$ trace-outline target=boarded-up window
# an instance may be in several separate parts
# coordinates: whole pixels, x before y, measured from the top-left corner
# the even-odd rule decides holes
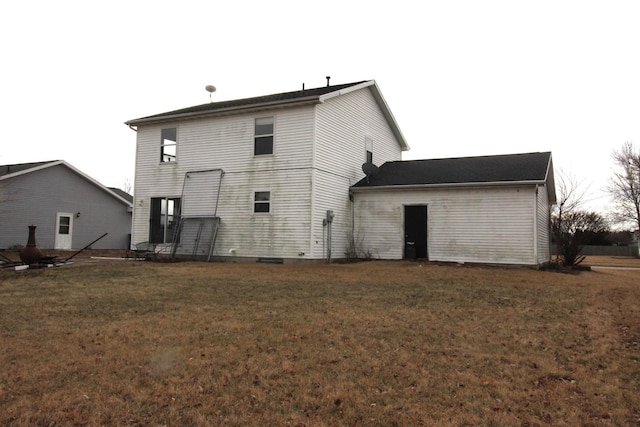
[[[373,142],[371,138],[367,137],[365,137],[365,162],[368,163],[373,163]]]
[[[177,147],[177,128],[166,128],[161,130],[161,162],[172,162],[176,161]]]

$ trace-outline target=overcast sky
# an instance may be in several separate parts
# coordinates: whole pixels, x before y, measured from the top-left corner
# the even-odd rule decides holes
[[[454,1],[256,1],[50,1],[3,1],[2,6],[0,104],[3,125],[0,164],[62,159],[107,186],[120,187],[134,180],[135,133],[122,122],[140,117],[209,102],[206,84],[218,87],[212,98],[217,101],[270,94],[326,85],[325,76],[331,76],[332,85],[375,78],[411,149],[403,159],[434,158],[552,151],[556,172],[562,170],[590,188],[591,207],[605,210],[608,198],[603,191],[612,170],[611,152],[629,140],[640,148],[640,0],[578,1]]]

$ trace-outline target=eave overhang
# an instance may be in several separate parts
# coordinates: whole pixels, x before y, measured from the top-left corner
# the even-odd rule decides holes
[[[367,187],[351,187],[350,191],[354,193],[357,192],[394,191],[427,189],[468,188],[507,186],[538,186],[545,185],[546,181],[536,180],[528,180],[526,181],[508,181],[486,182],[445,183],[431,184],[418,184],[396,185],[373,186]]]
[[[247,112],[252,112],[275,108],[281,108],[305,105],[320,104],[319,96],[309,96],[311,97],[300,98],[293,100],[282,100],[266,102],[252,105],[235,106],[204,111],[180,113],[176,114],[166,115],[159,117],[148,117],[136,119],[125,122],[126,125],[131,126],[147,125],[179,120],[196,119],[235,114],[239,114]]]
[[[129,127],[162,123],[182,120],[206,118],[220,116],[253,112],[276,108],[282,108],[316,104],[323,103],[331,98],[347,94],[368,87],[372,94],[398,142],[402,151],[408,151],[410,148],[405,139],[375,80],[370,80],[349,87],[337,90],[321,95],[315,95],[291,99],[280,100],[263,102],[249,105],[241,105],[222,108],[217,108],[212,110],[192,111],[173,114],[149,116],[124,122]]]

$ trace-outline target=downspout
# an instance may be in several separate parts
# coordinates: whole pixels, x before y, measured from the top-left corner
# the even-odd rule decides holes
[[[332,223],[328,221],[327,232],[327,262],[331,264],[331,260],[332,252],[331,254],[332,249],[331,232]]]
[[[327,261],[326,250],[326,246],[325,244],[326,240],[326,236],[325,232],[326,228],[326,219],[323,219],[323,229],[322,244],[323,258],[326,262]]]
[[[539,259],[538,238],[538,227],[539,215],[538,211],[539,185],[536,185],[535,189],[534,208],[534,222],[533,227],[534,227],[533,231],[534,235],[533,244],[534,245],[533,250],[535,265],[540,265]]]
[[[326,210],[326,216],[323,220],[323,228],[326,227],[327,231],[327,235],[326,242],[327,240],[326,259],[327,263],[331,263],[332,240],[331,242],[332,237],[331,235],[332,227],[332,223],[334,218],[334,214],[332,210]],[[324,243],[324,238],[323,241]]]

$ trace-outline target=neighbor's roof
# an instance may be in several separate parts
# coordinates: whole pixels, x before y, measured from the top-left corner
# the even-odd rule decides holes
[[[536,152],[531,153],[473,157],[434,159],[387,162],[382,165],[372,174],[356,183],[352,188],[357,189],[408,186],[447,186],[477,184],[534,183],[544,184],[549,179],[549,186],[554,187],[553,170],[550,152]],[[555,203],[555,189],[550,190],[550,200]]]
[[[62,160],[49,161],[28,163],[5,165],[0,165],[0,181],[14,178],[48,168],[60,165],[69,169],[91,183],[131,207],[133,200],[132,196],[124,197],[127,193],[108,188],[89,176]]]
[[[223,114],[231,114],[270,108],[309,104],[321,103],[330,98],[368,87],[371,89],[372,93],[400,144],[403,151],[410,149],[377,85],[374,79],[349,83],[268,95],[255,97],[209,103],[167,112],[130,120],[124,123],[130,126],[135,126],[170,121],[204,117]]]
[[[0,178],[6,175],[13,174],[24,171],[26,171],[51,163],[49,160],[44,162],[37,162],[27,163],[8,165],[0,165]]]
[[[133,195],[130,194],[125,191],[118,188],[113,187],[109,187],[107,188],[132,204],[133,202]]]

